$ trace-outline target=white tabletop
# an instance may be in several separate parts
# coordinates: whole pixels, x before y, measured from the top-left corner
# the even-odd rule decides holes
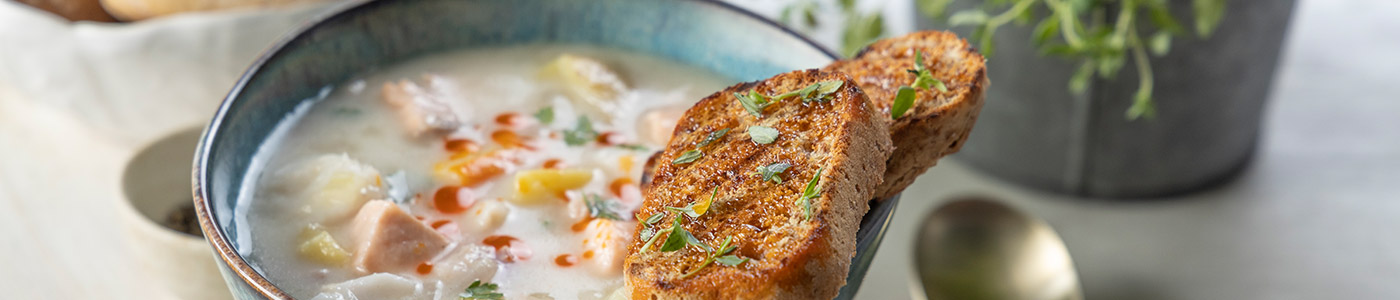
[[[1299,3],[1273,93],[1259,155],[1252,166],[1234,184],[1182,198],[1143,202],[1114,202],[1078,199],[1024,189],[982,175],[950,159],[921,177],[906,195],[858,299],[898,299],[908,297],[913,230],[925,212],[951,196],[971,193],[993,195],[1044,218],[1060,232],[1076,262],[1087,297],[1094,299],[1380,299],[1400,296],[1400,237],[1394,233],[1400,222],[1400,100],[1400,14],[1400,2],[1385,0],[1304,0]],[[66,85],[33,79],[16,84],[12,55],[34,49],[15,45],[16,34],[0,34],[0,76],[0,99],[0,290],[12,299],[142,299],[141,279],[134,276],[115,212],[119,207],[118,175],[134,149],[156,137],[205,120],[215,104],[189,98],[216,99],[242,68],[263,46],[247,46],[224,55],[228,61],[186,74],[200,78],[184,97],[126,95],[122,103],[103,102],[104,98],[58,102],[26,94],[26,87]],[[910,12],[908,0],[864,3],[890,13]],[[887,20],[895,33],[910,31],[910,16],[890,15]],[[747,2],[743,4],[772,15],[782,0]],[[0,0],[0,24],[14,20],[15,4]],[[276,34],[266,34],[233,44],[269,43]],[[81,39],[105,28],[81,30],[59,39]],[[837,40],[830,27],[814,32],[820,41]],[[265,31],[291,26],[295,21],[260,26]]]

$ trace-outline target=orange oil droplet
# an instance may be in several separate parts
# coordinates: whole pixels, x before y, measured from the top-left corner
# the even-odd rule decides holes
[[[577,259],[573,256],[568,254],[563,254],[556,257],[555,262],[558,265],[562,267],[569,267],[577,263]]]
[[[440,212],[447,214],[454,214],[463,212],[467,209],[459,202],[459,191],[460,187],[454,186],[445,186],[438,189],[434,195],[433,204]]]

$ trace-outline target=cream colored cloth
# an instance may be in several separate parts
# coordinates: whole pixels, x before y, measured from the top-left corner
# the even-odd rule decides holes
[[[207,122],[224,94],[253,59],[287,31],[322,10],[326,6],[307,6],[279,10],[189,14],[128,24],[72,23],[11,1],[0,1],[0,287],[5,299],[172,299],[130,252],[129,241],[153,241],[131,237],[121,221],[130,212],[123,200],[119,181],[124,165],[137,148],[163,135]]]
[[[41,106],[67,112],[108,139],[127,145],[139,144],[178,127],[207,122],[214,109],[238,77],[258,55],[286,32],[324,9],[324,5],[302,6],[281,10],[245,11],[185,14],[139,22],[122,24],[84,22],[70,23],[58,17],[9,1],[0,1],[0,86],[7,87],[18,96]]]

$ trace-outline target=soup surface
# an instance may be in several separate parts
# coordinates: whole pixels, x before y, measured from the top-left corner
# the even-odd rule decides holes
[[[499,292],[509,299],[603,299],[621,286],[621,264],[630,240],[635,238],[633,212],[642,202],[638,185],[645,160],[666,142],[676,119],[690,104],[731,81],[716,74],[652,57],[614,50],[570,45],[528,45],[441,54],[417,59],[326,90],[317,101],[309,101],[284,119],[256,156],[239,205],[243,234],[254,265],[281,289],[300,299],[448,299]]]

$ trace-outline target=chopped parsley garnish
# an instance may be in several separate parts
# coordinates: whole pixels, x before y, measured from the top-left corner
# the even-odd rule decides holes
[[[720,139],[731,130],[728,128],[712,131],[706,138],[697,144],[695,149],[690,150],[683,153],[672,162],[674,164],[684,164],[694,162],[703,156],[702,148]]]
[[[819,168],[816,173],[809,182],[800,198],[796,203],[804,208],[804,216],[806,220],[810,220],[812,213],[812,199],[817,198],[820,194],[820,190],[817,186],[822,172],[823,170]]]
[[[659,250],[663,252],[672,252],[682,249],[688,245],[694,245],[699,246],[707,250],[711,250],[710,246],[703,244],[688,231],[681,226],[681,219],[678,215],[673,221],[672,227],[668,229],[669,235],[663,243]]]
[[[761,176],[763,181],[773,181],[778,184],[782,183],[781,173],[793,165],[786,163],[774,163],[769,165],[757,167],[754,173]]]
[[[710,198],[707,200],[698,200],[684,207],[665,207],[669,210],[683,213],[693,219],[698,218],[706,213],[716,200],[719,187],[715,187]]]
[[[504,295],[498,292],[498,285],[493,283],[484,283],[479,280],[475,280],[463,293],[459,294],[460,299],[465,300],[504,300]]]
[[[749,261],[750,259],[746,257],[740,257],[733,255],[727,255],[720,257],[716,258],[716,263],[728,266],[736,266],[745,262]]]
[[[711,250],[706,260],[688,272],[682,275],[681,278],[686,278],[695,274],[713,262],[728,266],[736,266],[745,262],[749,261],[749,258],[740,257],[735,255],[726,255],[737,249],[737,246],[731,246],[732,236],[728,236],[715,250]]]
[[[752,140],[756,143],[761,144],[769,144],[774,142],[779,134],[777,130],[771,127],[756,125],[748,127],[747,131]]]
[[[630,150],[637,151],[646,151],[651,149],[641,144],[618,144],[617,147]]]
[[[542,124],[550,124],[554,119],[554,111],[552,107],[547,106],[538,110],[533,116]]]
[[[814,83],[804,88],[775,96],[772,99],[775,101],[780,101],[784,99],[796,96],[800,98],[806,98],[810,97],[812,93],[818,89],[820,85],[819,83]]]
[[[585,202],[590,216],[596,218],[614,220],[623,220],[613,209],[613,203],[595,194],[589,194],[585,196]]]
[[[662,220],[665,215],[666,214],[660,213],[654,214],[646,219],[643,223],[644,228],[639,233],[639,240],[650,240],[654,236],[656,232],[655,225]]]
[[[747,111],[754,116],[759,118],[763,117],[762,110],[772,103],[768,101],[767,97],[754,90],[750,90],[747,96],[737,92],[733,94],[745,109]]]
[[[911,108],[915,98],[915,89],[907,86],[901,86],[898,90],[894,101],[891,107],[891,115],[892,119],[898,119],[910,108]]]
[[[697,149],[704,147],[716,141],[722,137],[730,131],[730,128],[726,128],[711,132],[706,138],[696,145]]]
[[[568,146],[579,146],[584,145],[595,140],[598,134],[592,127],[592,123],[587,116],[580,116],[575,129],[563,131],[565,141]]]
[[[922,53],[916,50],[914,68],[906,71],[916,76],[914,82],[909,86],[901,86],[897,93],[894,101],[891,107],[891,115],[892,119],[897,119],[903,116],[909,108],[913,107],[913,103],[916,99],[916,89],[920,88],[928,90],[932,89],[941,92],[947,92],[947,87],[943,82],[937,79],[933,78],[931,71],[924,66]]]
[[[804,96],[803,101],[806,102],[811,102],[815,101],[819,102],[827,100],[828,96],[836,92],[843,86],[844,82],[837,80],[832,81],[825,81],[817,83],[818,87],[816,90],[817,95],[813,97]]]
[[[671,163],[676,164],[684,164],[693,162],[697,160],[704,155],[703,153],[697,149],[693,149],[683,153]]]
[[[924,60],[921,52],[916,50],[915,53],[915,60],[914,69],[906,71],[915,75],[916,77],[915,81],[911,84],[912,87],[926,89],[935,89],[940,92],[947,92],[947,87],[943,82],[937,79],[933,78],[931,71],[927,69],[923,62]]]
[[[654,233],[648,238],[640,252],[644,253],[649,250],[657,239],[666,236],[659,248],[661,252],[672,252],[682,249],[688,245],[694,245],[703,248],[707,251],[714,251],[711,247],[702,243],[689,232],[681,226],[682,219],[678,214],[673,220],[671,227]]]
[[[654,214],[646,219],[643,224],[650,225],[654,225],[660,221],[661,221],[664,216],[664,214]]]

